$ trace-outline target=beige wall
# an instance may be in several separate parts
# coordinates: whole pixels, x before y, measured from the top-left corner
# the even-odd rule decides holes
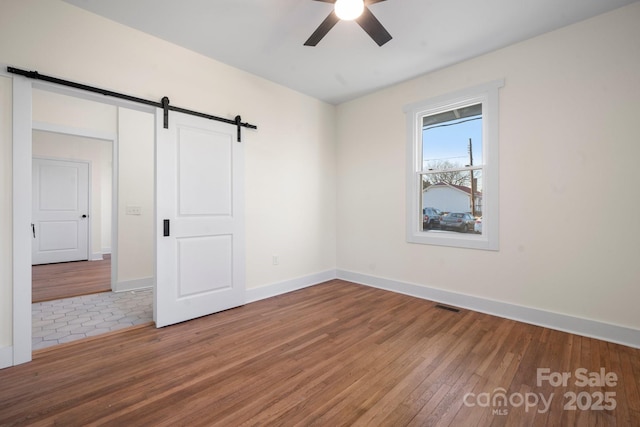
[[[10,0],[0,2],[0,62],[6,64],[158,101],[167,95],[173,105],[231,118],[238,114],[260,128],[256,131],[244,130],[246,182],[247,288],[254,288],[335,269],[335,107],[194,53],[96,16],[60,1],[42,0]],[[10,263],[3,257],[0,305],[11,295]],[[0,337],[10,342],[10,316],[0,327]],[[11,230],[10,219],[3,214],[2,230]],[[10,150],[10,138],[5,138],[2,151]],[[280,265],[272,265],[273,254],[279,255]],[[10,188],[5,186],[0,196],[4,201]],[[10,175],[10,161],[2,173]],[[3,211],[10,212],[9,204],[3,206]],[[9,132],[4,125],[2,134]]]
[[[640,224],[634,217],[640,209],[636,163],[640,157],[640,140],[637,117],[640,110],[640,2],[627,7],[418,78],[338,107],[338,269],[413,284],[639,329],[640,273]],[[405,240],[405,186],[406,132],[403,105],[501,78],[506,80],[500,95],[500,252],[493,252],[409,244]]]

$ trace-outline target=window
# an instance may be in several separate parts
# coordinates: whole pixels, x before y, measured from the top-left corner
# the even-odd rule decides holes
[[[407,241],[414,243],[481,249],[498,250],[499,241],[498,234],[498,90],[505,83],[501,80],[404,107],[406,108],[408,141],[407,145],[408,159],[407,192]]]

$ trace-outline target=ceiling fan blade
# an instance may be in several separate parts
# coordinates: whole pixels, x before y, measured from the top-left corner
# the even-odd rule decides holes
[[[366,6],[374,4],[385,1],[387,0],[364,0],[365,7]],[[319,1],[328,1],[326,0],[316,0]]]
[[[331,3],[335,3],[336,0],[313,0],[315,1],[324,2]],[[384,0],[377,0],[380,1],[386,1]]]
[[[356,19],[356,21],[364,30],[379,46],[383,45],[393,38],[384,27],[370,11],[368,8],[365,8],[361,16]]]
[[[316,46],[319,42],[335,25],[339,20],[335,12],[331,12],[327,17],[318,27],[314,32],[304,44],[306,46]]]

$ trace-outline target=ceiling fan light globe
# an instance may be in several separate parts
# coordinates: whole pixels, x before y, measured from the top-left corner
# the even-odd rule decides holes
[[[353,20],[359,17],[362,13],[364,9],[364,0],[336,0],[334,9],[337,16],[342,20]]]

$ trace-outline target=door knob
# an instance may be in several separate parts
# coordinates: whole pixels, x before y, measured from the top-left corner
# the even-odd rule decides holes
[[[87,218],[87,216],[88,215],[84,214],[80,217],[83,218]]]

